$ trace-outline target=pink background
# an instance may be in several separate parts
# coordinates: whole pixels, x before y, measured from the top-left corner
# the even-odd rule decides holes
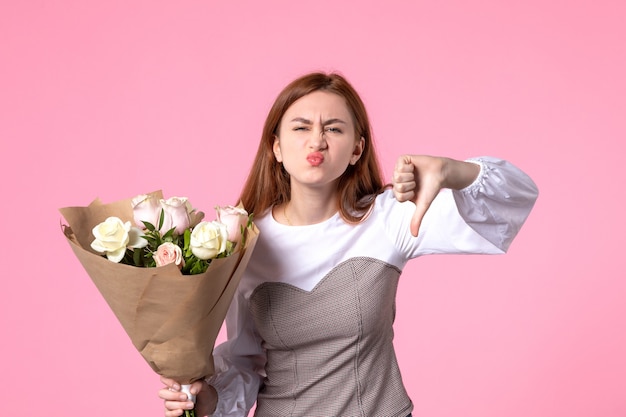
[[[138,354],[61,236],[59,207],[87,204],[97,196],[108,202],[161,188],[167,196],[183,195],[210,213],[215,204],[234,203],[256,148],[263,120],[276,94],[289,80],[311,70],[338,70],[348,77],[366,100],[387,175],[399,153],[427,153],[462,158],[478,155],[502,156],[528,171],[542,191],[535,209],[507,256],[435,256],[415,261],[405,270],[398,295],[397,349],[407,387],[416,407],[414,415],[428,417],[626,416],[626,286],[623,268],[623,172],[626,125],[626,15],[623,1],[363,1],[244,1],[34,0],[1,2],[0,11],[0,121],[3,234],[3,283],[0,311],[3,346],[0,414],[68,416],[163,415],[158,378]]]

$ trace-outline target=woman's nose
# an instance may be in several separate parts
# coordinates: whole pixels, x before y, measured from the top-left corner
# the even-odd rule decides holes
[[[326,145],[327,145],[326,140],[326,133],[323,127],[317,127],[311,130],[311,134],[309,140],[309,147],[313,149],[325,149]]]

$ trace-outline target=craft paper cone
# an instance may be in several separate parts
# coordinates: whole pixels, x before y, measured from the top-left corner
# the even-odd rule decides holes
[[[194,275],[183,275],[176,265],[170,264],[162,267],[146,268],[115,263],[96,253],[90,248],[92,228],[110,216],[116,216],[125,221],[133,221],[131,199],[104,205],[98,199],[87,207],[71,207],[59,209],[69,224],[63,227],[63,231],[73,251],[125,330],[135,347],[156,373],[174,379],[184,385],[214,373],[212,352],[215,342],[236,289],[256,243],[259,231],[254,225],[246,230],[245,245],[227,258],[213,259],[206,272]]]

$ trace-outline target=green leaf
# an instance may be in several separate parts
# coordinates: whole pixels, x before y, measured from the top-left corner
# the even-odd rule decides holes
[[[133,257],[134,265],[137,266],[143,266],[143,249],[135,249],[133,252]]]
[[[167,240],[171,241],[173,234],[174,236],[175,227],[174,227],[169,230],[162,236],[163,240]]]
[[[133,254],[131,249],[127,248],[126,249],[124,256],[120,262],[121,264],[134,265],[133,260]]]
[[[194,264],[190,271],[190,274],[198,274],[203,272],[202,269],[202,263],[200,262],[198,262]]]
[[[164,210],[162,209],[161,208],[159,221],[158,226],[159,231],[162,228],[164,220]]]
[[[187,228],[184,232],[183,238],[184,240],[183,251],[185,252],[189,252],[190,254],[190,241],[191,231],[188,229]]]

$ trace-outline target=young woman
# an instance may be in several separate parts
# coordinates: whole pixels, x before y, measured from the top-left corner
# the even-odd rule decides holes
[[[280,93],[267,117],[258,152],[241,197],[242,205],[255,214],[255,223],[262,232],[227,316],[228,340],[215,349],[216,375],[192,385],[191,391],[198,394],[196,408],[198,415],[245,416],[256,401],[256,417],[304,416],[365,416],[407,417],[414,407],[403,385],[392,344],[396,289],[401,271],[409,259],[431,253],[505,253],[527,217],[537,197],[537,188],[528,176],[508,162],[487,156],[463,161],[440,157],[405,155],[398,158],[390,188],[384,185],[373,145],[371,129],[365,107],[353,87],[339,74],[311,73],[295,80]],[[158,394],[165,402],[165,416],[176,416],[193,407],[176,381],[161,378],[165,386]]]

